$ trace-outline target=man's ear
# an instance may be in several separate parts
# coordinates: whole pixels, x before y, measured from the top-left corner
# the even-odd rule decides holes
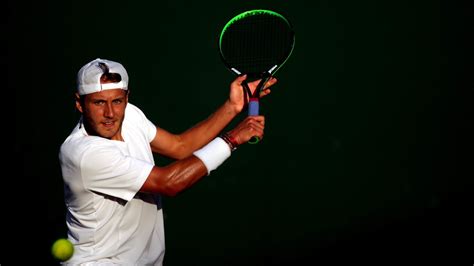
[[[82,103],[81,105],[82,101],[81,96],[77,93],[75,93],[75,102],[76,108],[78,111],[82,113],[83,112]]]

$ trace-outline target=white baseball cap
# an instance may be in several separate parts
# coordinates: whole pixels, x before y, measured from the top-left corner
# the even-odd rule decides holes
[[[97,58],[83,66],[79,71],[77,75],[77,90],[80,95],[84,95],[102,91],[102,90],[115,89],[120,88],[124,90],[128,90],[128,82],[129,78],[126,69],[120,63],[104,59]],[[100,77],[108,71],[110,73],[115,73],[120,74],[121,78],[120,82],[113,83],[109,83],[101,84]],[[104,63],[106,67],[104,69]]]

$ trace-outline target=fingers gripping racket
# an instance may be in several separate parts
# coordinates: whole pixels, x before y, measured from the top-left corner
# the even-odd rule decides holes
[[[232,18],[224,27],[221,32],[219,40],[219,48],[221,57],[226,67],[232,72],[237,75],[242,75],[247,74],[247,78],[242,84],[248,97],[248,116],[254,116],[259,115],[259,100],[261,91],[265,88],[266,83],[287,60],[290,56],[294,47],[295,37],[291,23],[285,17],[278,13],[270,10],[257,9],[243,12]],[[253,81],[261,79],[253,94],[247,83]],[[258,137],[254,137],[248,142],[254,144],[259,142]]]

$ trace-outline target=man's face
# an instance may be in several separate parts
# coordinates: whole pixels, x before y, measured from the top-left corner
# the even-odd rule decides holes
[[[123,140],[121,134],[121,128],[125,113],[125,108],[128,101],[128,96],[127,91],[120,89],[111,89],[85,95],[83,97],[83,102],[79,99],[76,100],[76,107],[83,115],[83,121],[88,134],[114,140]]]

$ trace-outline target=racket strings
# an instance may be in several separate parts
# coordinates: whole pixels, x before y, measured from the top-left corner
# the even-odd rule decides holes
[[[224,33],[221,40],[221,51],[227,62],[246,73],[260,73],[264,69],[269,69],[278,64],[288,55],[291,50],[293,34],[291,29],[285,21],[275,16],[263,15],[256,15],[234,22]]]

